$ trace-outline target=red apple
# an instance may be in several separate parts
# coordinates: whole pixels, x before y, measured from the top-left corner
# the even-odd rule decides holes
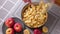
[[[5,25],[8,27],[12,27],[14,24],[14,19],[13,18],[9,18],[5,21]]]
[[[17,22],[16,24],[15,22],[14,28],[16,32],[18,32],[22,31],[22,25],[21,24]]]
[[[34,34],[42,34],[41,30],[37,29],[35,29],[34,32]]]
[[[22,0],[26,3],[26,2],[30,2],[31,4],[31,0]]]
[[[6,31],[6,34],[14,34],[14,30],[12,28],[8,28]]]

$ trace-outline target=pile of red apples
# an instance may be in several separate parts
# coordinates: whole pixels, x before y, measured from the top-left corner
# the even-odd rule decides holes
[[[21,32],[22,30],[22,24],[18,22],[15,22],[13,18],[9,18],[5,21],[5,25],[9,28],[6,29],[6,34],[14,34],[14,32]]]

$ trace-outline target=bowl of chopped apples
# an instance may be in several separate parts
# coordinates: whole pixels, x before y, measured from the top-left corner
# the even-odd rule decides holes
[[[47,11],[48,5],[48,3],[44,3],[42,0],[40,3],[35,3],[27,4],[23,9],[21,15],[22,19],[24,22],[24,24],[31,28],[38,28],[44,25],[47,21],[48,15]]]

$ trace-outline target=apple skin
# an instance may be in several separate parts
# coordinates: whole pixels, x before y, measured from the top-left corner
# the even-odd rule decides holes
[[[22,30],[22,25],[21,24],[17,22],[16,24],[15,22],[14,29],[16,32],[21,32]]]
[[[35,29],[34,32],[34,34],[42,34],[41,30],[37,29]]]
[[[14,19],[13,18],[9,18],[5,21],[5,25],[10,28],[11,27],[14,25]]]
[[[14,34],[14,30],[12,28],[8,28],[6,31],[6,34]]]

